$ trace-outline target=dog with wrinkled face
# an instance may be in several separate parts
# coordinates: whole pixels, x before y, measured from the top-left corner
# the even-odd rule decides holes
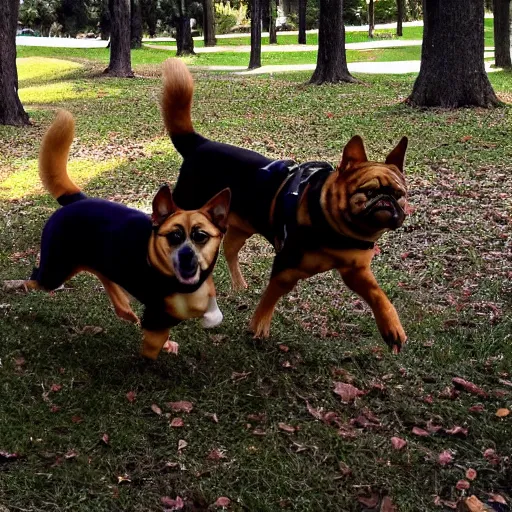
[[[309,162],[301,164],[288,160],[272,160],[258,153],[237,147],[208,140],[194,131],[191,116],[194,82],[186,65],[177,59],[168,59],[164,64],[162,112],[167,130],[174,145],[184,159],[173,194],[174,199],[181,208],[195,208],[208,197],[227,187],[231,190],[232,197],[227,230],[224,240],[224,252],[235,289],[247,286],[240,270],[238,254],[247,239],[255,233],[263,235],[274,247],[276,252],[270,280],[251,321],[250,326],[256,337],[267,337],[276,305],[280,297],[292,290],[298,281],[332,269],[339,271],[345,284],[364,299],[372,309],[381,335],[393,352],[398,353],[407,338],[395,309],[377,282],[370,267],[374,252],[374,244],[385,232],[399,228],[404,223],[407,190],[404,174],[404,166],[407,138],[403,137],[382,163],[368,160],[361,136],[354,136],[345,146],[340,163],[336,169],[326,162]]]
[[[143,331],[142,355],[155,360],[168,338],[171,327],[186,319],[202,316],[203,327],[214,327],[222,321],[222,315],[216,303],[215,290],[211,274],[217,258],[222,237],[226,230],[230,199],[230,189],[221,190],[197,209],[188,212],[178,208],[167,185],[160,188],[153,201],[152,219],[140,211],[109,201],[85,196],[67,175],[67,160],[74,133],[74,121],[70,113],[61,111],[43,138],[39,159],[40,177],[45,187],[62,206],[48,220],[42,232],[40,263],[29,280],[5,281],[4,288],[8,290],[54,290],[79,272],[86,271],[96,275],[102,283],[119,317],[137,323],[139,319],[130,307],[130,295],[146,306],[141,323]]]

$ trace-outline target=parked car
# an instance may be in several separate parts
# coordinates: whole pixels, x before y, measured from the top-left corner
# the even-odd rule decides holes
[[[29,36],[40,37],[41,34],[39,32],[29,28],[25,28],[17,31],[17,36]]]

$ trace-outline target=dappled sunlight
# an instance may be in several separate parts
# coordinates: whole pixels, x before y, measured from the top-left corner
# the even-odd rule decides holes
[[[0,182],[0,199],[7,200],[14,200],[21,199],[28,196],[40,195],[45,193],[38,174],[38,164],[37,159],[30,159],[23,168],[12,173],[4,180]],[[68,166],[69,174],[73,181],[80,186],[86,186],[90,180],[104,173],[114,169],[123,163],[123,159],[113,158],[105,161],[98,161],[90,159],[80,159],[70,162]]]
[[[73,61],[49,58],[41,57],[30,57],[26,58],[21,58],[17,59],[17,66],[20,88],[23,88],[24,82],[32,81],[39,79],[38,81],[43,82],[60,79],[65,77],[75,72],[79,69],[84,69],[83,65]]]
[[[64,101],[83,99],[91,99],[97,97],[97,91],[87,88],[78,88],[74,82],[56,82],[54,83],[20,89],[19,93],[20,99],[24,105],[39,104],[61,103]]]

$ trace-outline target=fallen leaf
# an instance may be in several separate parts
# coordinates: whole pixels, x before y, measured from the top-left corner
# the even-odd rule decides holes
[[[468,434],[468,429],[460,426],[455,426],[450,429],[445,429],[445,433],[449,435],[460,436],[467,436]]]
[[[218,449],[214,449],[208,454],[207,459],[212,460],[217,460],[226,459],[225,451],[223,450]]]
[[[169,408],[175,412],[182,412],[189,413],[191,412],[193,408],[193,404],[191,402],[187,401],[179,401],[175,402],[170,402],[166,404]]]
[[[49,390],[52,392],[57,392],[61,390],[62,389],[62,385],[53,383]]]
[[[109,445],[109,435],[106,433],[104,433],[101,438],[101,440],[105,445]]]
[[[96,335],[102,332],[103,332],[103,328],[99,326],[84,326],[82,330],[78,333],[83,334],[87,334]]]
[[[316,409],[311,406],[307,400],[306,403],[306,404],[308,412],[316,419],[317,419],[321,420],[323,417],[323,408]]]
[[[161,409],[158,405],[154,404],[152,404],[151,407],[151,409],[155,414],[160,415],[162,414],[162,410]]]
[[[173,418],[171,422],[170,421],[170,426],[174,428],[181,427],[185,426],[184,425],[184,422],[182,418],[176,417],[178,418]]]
[[[74,415],[73,417],[72,415],[71,421],[76,424],[82,423],[83,422],[83,418],[78,415]]]
[[[442,429],[442,427],[438,425],[434,425],[432,420],[428,420],[427,423],[426,428],[427,426],[427,431],[431,433],[437,433],[438,431]]]
[[[453,384],[472,394],[474,394],[486,398],[488,397],[488,394],[482,389],[471,382],[460,378],[456,377],[452,379]]]
[[[358,496],[357,499],[359,503],[368,508],[376,508],[380,500],[379,496],[377,493],[373,493],[369,496]]]
[[[453,460],[453,456],[447,449],[439,454],[438,459],[439,464],[444,466],[452,462]]]
[[[231,379],[236,382],[239,381],[244,380],[249,376],[250,376],[252,372],[232,372]]]
[[[266,421],[267,415],[266,417],[266,413],[262,412],[260,413],[252,414],[248,414],[247,416],[247,420],[249,421],[256,422],[260,423]]]
[[[500,458],[496,453],[494,449],[488,448],[490,449],[486,449],[483,453],[483,456],[487,459],[489,463],[493,465],[497,465],[499,463],[500,459]]]
[[[470,488],[470,482],[462,479],[458,481],[456,485],[456,489],[461,490],[466,490]]]
[[[422,437],[427,437],[431,434],[425,430],[418,427],[413,427],[412,429],[412,433],[415,435]]]
[[[209,418],[215,423],[217,424],[219,421],[219,420],[216,413],[205,413],[205,416]]]
[[[473,481],[474,480],[477,478],[477,471],[472,468],[468,468],[466,471],[465,475],[467,480]]]
[[[510,414],[510,410],[506,408],[501,408],[497,410],[496,415],[498,417],[502,418],[507,416]]]
[[[483,412],[485,409],[485,407],[481,404],[476,404],[476,405],[469,407],[468,411],[470,412],[477,413]]]
[[[389,496],[385,496],[382,500],[380,508],[380,512],[396,512],[397,509],[392,500]]]
[[[126,397],[127,398],[130,403],[131,401],[131,403],[135,401],[137,394],[136,396],[136,392],[132,391],[128,391],[130,392],[127,392]]]
[[[334,382],[334,393],[338,394],[341,398],[342,402],[349,402],[360,396],[366,395],[366,393],[357,388],[353,385],[341,382]]]
[[[265,436],[267,432],[261,429],[254,429],[252,432],[253,435],[260,436]]]
[[[64,456],[65,459],[70,459],[75,458],[79,455],[78,454],[75,450],[69,450]]]
[[[184,505],[184,503],[181,497],[177,495],[176,499],[172,499],[169,497],[165,496],[161,498],[161,502],[168,510],[173,511],[179,510],[183,509]]]
[[[229,498],[225,497],[219,497],[214,504],[214,506],[219,507],[227,507],[230,505],[231,501]]]
[[[188,446],[188,444],[185,440],[181,440],[181,438],[178,442],[178,451],[181,451]]]
[[[117,477],[118,483],[128,482],[129,484],[131,481],[129,475],[125,474],[126,475],[119,476]]]
[[[344,476],[350,476],[352,472],[352,471],[349,466],[345,463],[341,461],[339,463],[339,469],[343,477]]]
[[[285,432],[290,433],[294,433],[297,429],[298,428],[284,423],[279,423],[278,426],[279,429]]]
[[[287,352],[289,351],[289,347],[287,345],[281,344],[279,346],[279,350],[286,353]]]
[[[396,450],[400,450],[404,448],[407,444],[407,441],[398,437],[392,437],[391,440],[392,447]]]

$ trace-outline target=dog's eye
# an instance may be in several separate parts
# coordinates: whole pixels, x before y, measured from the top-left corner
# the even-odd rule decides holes
[[[171,245],[175,246],[179,245],[184,242],[185,238],[185,237],[184,233],[180,230],[175,230],[177,231],[173,231],[167,235],[167,239],[170,244]]]
[[[200,244],[204,244],[208,241],[210,237],[207,233],[203,231],[197,230],[198,231],[193,231],[191,235],[191,238],[194,243]]]
[[[367,189],[363,191],[367,197],[367,198],[371,198],[376,195],[377,189]]]

